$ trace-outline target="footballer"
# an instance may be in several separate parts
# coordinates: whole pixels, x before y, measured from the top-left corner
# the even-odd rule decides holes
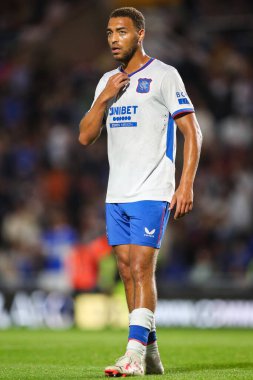
[[[122,377],[134,375],[155,374],[163,374],[164,370],[158,350],[154,312],[156,307],[157,297],[155,274],[157,257],[169,217],[170,212],[174,209],[174,218],[177,219],[189,213],[193,206],[193,186],[201,149],[202,135],[194,112],[194,108],[179,74],[175,68],[145,53],[143,46],[145,34],[145,19],[141,12],[131,6],[114,10],[110,15],[106,31],[109,47],[114,58],[118,63],[118,67],[102,76],[97,86],[93,103],[89,111],[81,120],[79,140],[82,145],[93,144],[99,136],[103,125],[106,125],[108,138],[108,156],[110,169],[106,199],[106,220],[108,240],[114,251],[120,276],[124,284],[127,304],[129,311],[129,330],[128,341],[125,352],[115,363],[105,368],[105,374],[109,376]],[[176,127],[184,136],[184,155],[183,168],[179,185],[175,188]]]

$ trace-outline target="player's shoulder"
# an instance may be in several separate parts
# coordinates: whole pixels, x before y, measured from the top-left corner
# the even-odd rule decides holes
[[[157,59],[155,59],[154,64],[155,62],[154,69],[157,71],[159,71],[159,74],[163,76],[164,75],[173,75],[178,74],[178,73],[177,69],[173,66],[165,63]]]
[[[117,69],[114,69],[105,73],[104,74],[101,78],[101,80],[107,82],[110,77],[120,72],[119,68],[115,68]]]

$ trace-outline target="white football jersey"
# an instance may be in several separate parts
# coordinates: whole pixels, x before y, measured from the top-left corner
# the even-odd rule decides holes
[[[130,74],[130,84],[109,102],[105,115],[108,137],[108,154],[110,170],[106,200],[109,203],[118,203],[133,202],[141,200],[157,200],[170,202],[175,190],[175,165],[176,143],[176,125],[173,118],[181,113],[195,112],[193,106],[186,92],[182,79],[175,68],[156,59],[151,58],[147,63],[138,70]],[[104,88],[109,78],[120,71],[121,67],[104,74],[100,80],[96,89],[94,102]]]

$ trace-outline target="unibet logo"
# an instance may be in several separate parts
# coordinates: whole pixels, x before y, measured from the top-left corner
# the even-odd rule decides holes
[[[150,231],[149,231],[147,227],[144,228],[145,232],[144,236],[151,237],[155,238],[154,237],[154,234],[156,230],[154,229]]]
[[[138,106],[136,105],[132,105],[130,106],[126,106],[110,107],[109,110],[109,116],[120,115],[132,115],[137,113],[137,110]]]

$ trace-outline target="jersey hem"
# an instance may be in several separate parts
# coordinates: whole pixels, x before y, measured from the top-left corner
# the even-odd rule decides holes
[[[173,194],[156,196],[148,194],[143,194],[143,195],[132,197],[120,197],[118,198],[106,197],[105,203],[130,203],[140,201],[151,200],[158,201],[162,201],[171,202],[171,201]]]

